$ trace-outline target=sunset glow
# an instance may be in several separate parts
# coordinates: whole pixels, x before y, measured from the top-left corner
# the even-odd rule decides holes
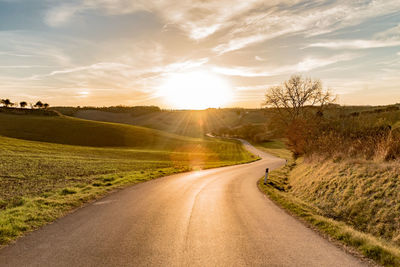
[[[44,0],[16,1],[0,0],[0,93],[2,97],[17,101],[35,102],[38,98],[52,105],[108,106],[113,105],[156,105],[162,108],[199,108],[215,106],[259,108],[268,87],[278,84],[296,74],[319,79],[338,96],[338,103],[349,105],[382,105],[400,101],[400,4],[398,0],[351,1],[338,0],[328,1],[283,0],[277,1],[243,0],[183,1],[165,0],[161,1],[101,0],[48,1]],[[217,94],[210,97],[211,90]],[[203,74],[192,74],[199,71]]]
[[[159,93],[171,107],[181,109],[196,109],[215,108],[222,107],[231,102],[233,93],[227,82],[223,79],[214,74],[209,73],[205,71],[197,71],[195,72],[172,74],[166,80],[159,88]]]

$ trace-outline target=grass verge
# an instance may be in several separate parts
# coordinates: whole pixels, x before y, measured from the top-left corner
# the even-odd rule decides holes
[[[300,159],[296,161],[289,159],[289,163],[285,166],[270,173],[269,182],[266,186],[263,183],[263,179],[259,179],[258,188],[272,200],[280,206],[312,227],[324,235],[326,235],[344,245],[355,249],[367,258],[374,260],[375,262],[384,266],[400,266],[400,250],[398,246],[369,234],[358,231],[347,224],[324,216],[324,212],[309,202],[296,197],[290,193],[291,188],[290,181],[290,174],[302,160]],[[282,146],[283,142],[277,141],[260,144],[264,150],[275,155],[280,154],[281,157],[288,159],[287,153],[282,153],[284,149]]]

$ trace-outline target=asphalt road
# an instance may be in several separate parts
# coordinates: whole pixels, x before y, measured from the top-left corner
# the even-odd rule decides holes
[[[256,185],[257,180],[263,175],[266,167],[275,168],[285,163],[281,160],[263,153],[247,145],[251,151],[263,157],[262,160],[249,164],[175,175],[140,184],[112,194],[22,238],[12,245],[0,250],[0,266],[342,266],[363,266],[360,261],[324,239],[282,210],[260,193]]]

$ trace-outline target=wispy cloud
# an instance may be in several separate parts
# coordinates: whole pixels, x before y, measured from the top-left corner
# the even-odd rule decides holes
[[[220,54],[244,48],[250,45],[281,36],[301,33],[307,36],[314,36],[331,32],[343,28],[358,24],[372,17],[385,14],[393,13],[393,11],[400,8],[400,2],[395,0],[387,1],[377,0],[370,3],[337,1],[334,5],[317,5],[317,7],[300,10],[289,11],[285,9],[281,10],[275,8],[262,13],[254,11],[235,19],[240,20],[234,24],[240,27],[236,27],[219,41],[223,42],[213,49]],[[252,10],[258,10],[255,6]]]
[[[239,38],[233,39],[225,43],[217,45],[213,50],[214,51],[220,54],[223,54],[232,51],[238,50],[242,48],[246,47],[251,44],[255,44],[266,40],[267,39],[272,38],[278,36],[283,33],[280,32],[279,33],[273,34],[258,34],[250,36]]]
[[[265,70],[266,67],[213,67],[213,71],[222,74],[231,76],[252,77],[267,77],[285,74],[299,73],[304,72],[334,64],[339,62],[351,60],[358,56],[354,54],[341,54],[339,55],[333,56],[326,58],[307,57],[297,63],[290,65],[281,66],[273,67],[268,67],[269,70]]]
[[[147,68],[138,68],[134,66],[117,62],[101,62],[94,64],[83,66],[79,66],[57,70],[44,74],[34,75],[25,79],[31,81],[40,83],[43,82],[67,85],[71,88],[77,88],[81,91],[87,92],[90,88],[94,90],[131,90],[134,88],[135,92],[144,92],[149,93],[154,92],[156,86],[161,83],[167,74],[188,71],[199,67],[206,63],[208,59],[204,58],[197,60],[190,60],[172,63],[171,64],[156,66],[150,66]],[[82,90],[86,88],[88,90]]]
[[[359,49],[378,48],[400,46],[400,25],[397,26],[382,32],[375,34],[371,40],[337,40],[322,42],[312,43],[307,47],[321,47],[333,49]]]
[[[72,19],[74,15],[90,10],[101,10],[106,14],[113,15],[133,13],[139,11],[144,11],[151,12],[161,17],[165,22],[165,24],[170,24],[175,25],[185,32],[191,38],[197,40],[205,38],[211,35],[220,29],[227,26],[228,22],[234,17],[241,14],[245,11],[253,8],[256,3],[263,2],[259,0],[250,0],[246,1],[236,0],[204,1],[186,0],[182,1],[166,0],[140,0],[136,1],[124,0],[81,0],[79,4],[71,5],[62,4],[48,10],[44,21],[49,25],[55,27],[65,24]]]
[[[4,56],[19,57],[31,57],[34,55],[24,54],[19,54],[12,52],[4,52],[0,51],[0,56]]]
[[[395,10],[400,8],[400,3],[396,0],[377,0],[370,2],[353,2],[338,0],[331,3],[308,5],[307,8],[291,9],[284,8],[295,4],[299,4],[303,1],[295,0],[269,1],[253,0],[244,1],[238,0],[203,1],[187,0],[177,2],[172,0],[140,0],[136,1],[122,0],[83,0],[76,4],[61,4],[48,10],[45,20],[50,26],[60,26],[72,19],[74,15],[89,10],[99,10],[111,15],[133,13],[139,11],[145,11],[150,12],[162,18],[166,25],[174,25],[184,31],[190,39],[201,40],[219,32],[218,44],[212,49],[217,53],[221,54],[240,49],[270,39],[289,34],[303,33],[309,36],[313,36],[334,31],[346,27],[358,24],[372,17],[391,13]]]
[[[400,40],[400,24],[396,26],[382,32],[375,34],[375,38],[383,40]]]
[[[52,76],[62,74],[66,74],[84,71],[99,71],[97,70],[106,71],[119,71],[124,72],[122,71],[131,69],[131,67],[127,65],[119,63],[109,62],[103,62],[99,63],[93,64],[89,66],[82,66],[68,69],[53,71],[47,76]]]
[[[55,66],[38,65],[0,65],[0,69],[24,69],[41,68],[51,68]]]
[[[369,40],[344,40],[342,41],[337,41],[323,42],[310,44],[309,47],[321,47],[333,49],[361,49],[376,48],[385,47],[400,46],[400,40],[396,41],[391,41]]]
[[[264,84],[260,85],[246,86],[238,86],[234,88],[238,91],[259,91],[263,90],[264,91],[271,86],[273,85],[271,84]]]
[[[54,7],[47,11],[44,19],[47,24],[52,27],[56,27],[64,25],[71,19],[72,19],[76,12],[83,8],[79,5],[63,4],[62,5]]]
[[[260,62],[265,61],[265,59],[261,57],[256,55],[254,58],[256,61],[262,61]]]

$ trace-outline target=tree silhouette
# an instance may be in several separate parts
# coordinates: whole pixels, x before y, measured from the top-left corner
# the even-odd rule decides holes
[[[23,101],[19,103],[21,108],[25,108],[28,104],[27,102]]]
[[[15,105],[8,99],[2,99],[1,101],[1,105],[2,103],[4,107],[7,107]]]
[[[44,103],[43,106],[44,110],[45,109],[49,108],[50,105],[48,103]]]
[[[34,106],[34,107],[39,108],[43,108],[44,104],[40,101],[38,101]]]

